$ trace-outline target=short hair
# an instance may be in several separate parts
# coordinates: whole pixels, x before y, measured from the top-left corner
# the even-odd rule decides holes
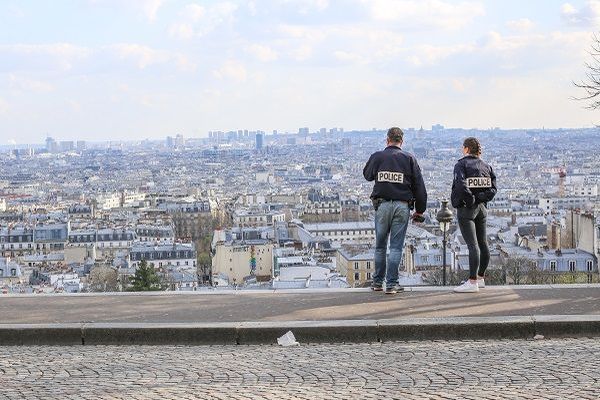
[[[403,140],[403,132],[400,128],[396,127],[391,127],[387,132],[387,139],[391,142],[402,142]]]
[[[467,137],[464,141],[462,146],[468,148],[469,152],[469,154],[477,156],[480,156],[482,151],[482,147],[480,142],[477,138],[473,137]]]

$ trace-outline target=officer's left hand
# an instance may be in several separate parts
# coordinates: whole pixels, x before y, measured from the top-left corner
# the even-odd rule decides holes
[[[412,216],[412,221],[415,223],[422,223],[426,220],[425,219],[422,213],[420,213],[415,212]]]

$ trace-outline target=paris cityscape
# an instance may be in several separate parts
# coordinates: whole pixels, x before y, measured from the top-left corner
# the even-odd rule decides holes
[[[600,0],[1,0],[0,11],[0,400],[214,400],[462,399],[523,400],[600,400]]]
[[[153,267],[161,281],[156,289],[172,291],[331,288],[366,287],[373,273],[374,211],[369,197],[372,184],[363,179],[362,168],[371,153],[384,147],[385,129],[354,131],[339,127],[314,129],[303,127],[294,132],[234,130],[209,132],[205,138],[189,138],[179,133],[161,140],[95,142],[67,141],[47,137],[44,144],[3,149],[1,161],[0,192],[1,249],[0,278],[2,293],[48,293],[134,290],[129,283],[143,259]],[[453,164],[460,156],[460,141],[467,136],[478,136],[484,145],[484,156],[498,174],[498,195],[489,205],[488,234],[492,255],[488,281],[493,284],[598,283],[600,158],[591,149],[600,147],[599,129],[478,130],[450,129],[438,124],[427,128],[405,128],[405,149],[418,157],[428,191],[428,205],[424,224],[410,224],[400,269],[402,285],[442,285],[443,238],[436,215],[450,191]],[[449,233],[446,254],[448,278],[453,284],[463,278],[468,268],[468,251],[454,220]]]

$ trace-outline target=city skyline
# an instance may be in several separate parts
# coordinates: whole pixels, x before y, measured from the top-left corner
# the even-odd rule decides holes
[[[79,143],[84,146],[91,145],[97,146],[102,145],[117,144],[132,145],[148,143],[163,143],[170,147],[168,142],[180,137],[185,145],[190,140],[196,144],[200,143],[204,144],[209,143],[229,146],[235,143],[237,139],[241,140],[238,144],[247,148],[249,138],[255,145],[255,135],[259,134],[263,136],[277,136],[302,137],[307,136],[357,134],[369,135],[375,132],[385,133],[389,127],[376,127],[364,130],[356,129],[346,129],[342,127],[328,127],[314,128],[302,127],[293,132],[277,130],[267,131],[260,129],[253,130],[247,129],[233,129],[209,131],[202,135],[189,137],[178,133],[162,136],[139,138],[107,139],[93,139],[89,140],[75,137],[69,138],[53,135],[43,135],[37,142],[0,144],[0,151],[6,151],[14,149],[38,149],[44,151],[48,151],[48,139],[58,145],[65,144],[71,144],[75,146]],[[540,133],[546,132],[553,133],[564,131],[566,134],[583,131],[598,131],[598,126],[568,128],[564,127],[550,128],[549,127],[504,129],[499,127],[493,127],[482,129],[475,127],[471,128],[459,127],[447,127],[441,124],[436,124],[428,127],[401,127],[405,134],[411,135],[419,132],[421,128],[426,132],[444,132],[485,135],[490,132],[503,133],[513,133],[521,131],[525,133],[535,132]],[[408,135],[405,143],[411,146],[417,143]],[[298,132],[306,128],[309,132]]]
[[[440,123],[449,127],[514,129],[592,127],[598,117],[572,98],[579,94],[571,82],[582,78],[592,32],[600,26],[600,1],[493,2],[489,1],[350,1],[343,3],[325,0],[249,1],[227,1],[217,2],[149,0],[132,1],[90,0],[74,5],[65,0],[49,3],[6,1],[0,7],[0,17],[6,22],[1,28],[0,55],[4,61],[0,71],[0,145],[42,143],[47,135],[59,140],[106,141],[160,139],[180,133],[189,138],[206,137],[211,130],[246,129],[296,133],[298,127],[346,127],[362,131],[395,125],[419,128]]]

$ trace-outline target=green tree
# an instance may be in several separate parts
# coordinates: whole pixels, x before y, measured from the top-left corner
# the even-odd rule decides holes
[[[131,277],[129,291],[157,291],[162,290],[161,279],[156,273],[153,267],[147,264],[146,260],[142,260],[133,277]]]
[[[212,261],[211,258],[210,253],[206,252],[198,252],[197,261],[197,274],[200,278],[203,284],[204,283],[210,282],[211,278]]]

